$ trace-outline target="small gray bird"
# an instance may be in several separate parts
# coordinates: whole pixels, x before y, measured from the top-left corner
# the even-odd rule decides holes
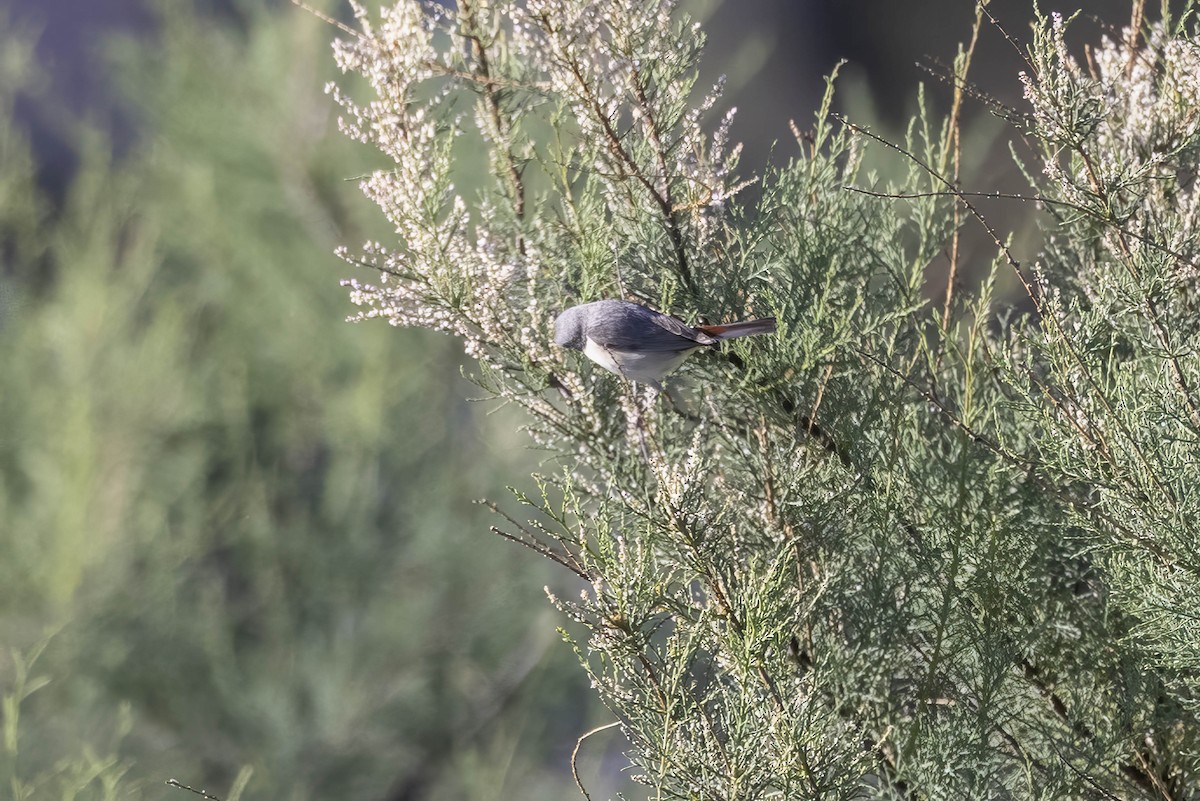
[[[631,380],[647,384],[659,390],[663,379],[682,364],[691,353],[703,347],[711,347],[726,339],[775,332],[777,322],[772,318],[718,325],[690,326],[676,318],[635,303],[618,300],[601,300],[575,306],[561,313],[555,321],[555,341],[558,345],[583,351],[586,356],[605,369]]]

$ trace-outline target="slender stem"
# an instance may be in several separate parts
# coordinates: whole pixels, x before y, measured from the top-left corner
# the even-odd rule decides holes
[[[1131,19],[1126,41],[1126,46],[1128,53],[1125,69],[1126,80],[1130,78],[1137,60],[1139,39],[1144,16],[1145,0],[1134,0],[1131,12]]]
[[[983,6],[985,2],[978,2],[970,41],[955,66],[954,90],[948,130],[950,149],[952,153],[951,181],[957,186],[960,180],[961,164],[961,111],[965,86],[974,50],[977,44],[982,23]],[[943,337],[947,334],[950,322],[953,296],[958,277],[961,217],[961,206],[954,204],[949,260],[950,264],[947,278],[942,320]]]
[[[635,96],[641,115],[644,120],[648,139],[653,149],[662,184],[661,194],[668,231],[674,249],[678,272],[683,278],[690,292],[695,295],[696,291],[687,254],[681,225],[677,217],[678,210],[675,205],[671,186],[671,178],[666,161],[666,152],[660,136],[655,114],[646,94],[640,70],[634,66],[631,77]]]
[[[525,193],[521,173],[511,149],[512,122],[505,114],[501,106],[500,87],[492,78],[492,68],[487,48],[481,35],[481,24],[477,0],[461,0],[460,13],[463,24],[463,34],[470,44],[472,53],[478,66],[479,82],[481,94],[489,115],[493,129],[492,134],[496,151],[503,162],[504,175],[508,186],[509,199],[513,206],[513,211],[518,221],[523,223],[525,214]],[[523,257],[526,252],[524,235],[517,234],[517,250]]]
[[[593,728],[579,737],[571,755],[571,769],[574,780],[578,789],[587,801],[591,801],[591,797],[585,788],[579,775],[577,762],[580,749],[584,741],[594,735],[601,732],[621,725],[619,720],[614,722]]]

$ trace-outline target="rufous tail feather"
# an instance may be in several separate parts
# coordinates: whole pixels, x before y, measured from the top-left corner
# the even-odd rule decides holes
[[[740,337],[770,333],[776,331],[776,320],[772,317],[749,321],[739,322],[723,325],[708,325],[696,326],[696,328],[720,340],[725,340]]]

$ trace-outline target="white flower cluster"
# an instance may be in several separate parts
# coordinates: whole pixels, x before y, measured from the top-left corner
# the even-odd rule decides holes
[[[1200,106],[1200,41],[1175,24],[1156,23],[1138,31],[1127,29],[1074,59],[1068,47],[1068,20],[1052,14],[1030,52],[1032,73],[1021,75],[1032,111],[1029,133],[1040,144],[1047,205],[1055,224],[1047,229],[1043,262],[1038,271],[1044,337],[1040,347],[1044,361],[1034,380],[1063,436],[1044,439],[1061,445],[1069,473],[1093,472],[1110,477],[1095,493],[1099,506],[1120,509],[1130,530],[1155,530],[1187,495],[1165,491],[1170,482],[1146,478],[1150,464],[1172,477],[1194,462],[1193,436],[1200,423]],[[1160,438],[1161,448],[1146,456],[1150,431]]]
[[[377,25],[361,5],[353,4],[362,33],[335,43],[335,57],[340,69],[365,76],[376,99],[361,105],[335,83],[326,87],[346,113],[339,123],[346,134],[376,147],[391,160],[391,167],[375,171],[359,184],[393,224],[399,242],[393,249],[368,242],[356,256],[342,249],[342,258],[379,271],[380,282],[347,281],[352,301],[365,309],[355,319],[384,318],[394,325],[425,327],[463,337],[469,354],[481,358],[495,355],[495,343],[544,350],[544,317],[525,290],[512,294],[529,279],[528,253],[492,225],[496,212],[492,203],[471,203],[455,186],[457,151],[467,130],[464,101],[480,76],[464,70],[462,51],[450,43],[464,38],[461,20],[436,4],[404,1],[382,11]],[[492,367],[503,366],[494,357]]]
[[[560,308],[585,299],[562,273],[576,248],[595,253],[595,204],[610,223],[602,233],[619,286],[628,277],[652,290],[664,268],[689,289],[694,279],[688,253],[708,251],[729,198],[742,188],[733,175],[740,149],[728,145],[729,113],[710,139],[699,123],[719,97],[720,84],[696,107],[688,103],[698,37],[675,19],[675,3],[638,0],[532,0],[528,3],[465,1],[452,10],[422,0],[402,0],[373,20],[359,3],[353,7],[361,32],[334,44],[339,68],[365,77],[374,98],[362,104],[336,83],[327,88],[345,112],[339,124],[349,136],[377,147],[392,162],[360,183],[395,228],[397,244],[368,243],[360,253],[340,252],[347,260],[379,272],[379,282],[347,281],[352,300],[364,310],[353,319],[383,318],[395,325],[427,327],[464,338],[466,352],[498,376],[541,370],[542,378],[522,383],[544,385],[548,373],[566,388],[561,354],[549,346],[549,321]],[[593,203],[588,221],[574,206],[586,193]]]
[[[1025,96],[1032,108],[1033,133],[1047,144],[1042,169],[1062,195],[1057,198],[1111,226],[1106,247],[1118,258],[1137,258],[1150,240],[1157,247],[1172,284],[1199,278],[1195,265],[1200,256],[1200,58],[1200,41],[1170,33],[1160,22],[1143,38],[1126,29],[1120,39],[1105,38],[1100,46],[1087,52],[1086,67],[1070,54],[1066,40],[1067,21],[1055,13],[1042,37],[1042,46],[1033,48],[1034,74],[1021,73]]]

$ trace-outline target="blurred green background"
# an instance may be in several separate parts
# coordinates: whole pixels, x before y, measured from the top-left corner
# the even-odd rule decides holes
[[[352,308],[337,280],[353,271],[331,255],[336,245],[388,234],[350,178],[370,168],[373,154],[339,136],[323,83],[333,76],[327,25],[291,7],[242,6],[237,13],[201,13],[182,3],[163,4],[131,33],[114,30],[92,40],[115,111],[74,103],[39,65],[34,45],[50,32],[11,14],[0,28],[0,676],[4,721],[0,798],[185,797],[162,783],[170,777],[227,798],[240,771],[253,769],[245,798],[380,799],[559,798],[576,796],[568,761],[577,736],[604,719],[594,704],[542,590],[563,580],[532,554],[487,533],[489,515],[471,501],[497,497],[537,466],[512,418],[467,400],[479,392],[459,376],[459,344],[425,332],[344,323]],[[607,795],[620,778],[616,738],[591,743],[581,766],[593,789]]]
[[[538,466],[514,418],[484,402],[459,374],[459,344],[424,332],[342,322],[352,310],[337,280],[355,272],[331,256],[335,247],[389,234],[351,179],[379,163],[371,152],[340,137],[323,84],[333,77],[329,26],[285,3],[178,0],[3,0],[0,4],[0,691],[3,719],[0,789],[16,799],[186,798],[162,782],[171,777],[226,798],[297,799],[556,799],[576,797],[569,756],[579,734],[612,718],[596,706],[541,589],[574,592],[568,579],[531,554],[488,534],[489,515],[471,501],[496,498]],[[844,100],[881,125],[900,125],[922,73],[912,62],[929,54],[948,62],[969,29],[972,3],[867,3],[693,1],[713,36],[706,76],[730,75],[730,101],[743,107],[734,134],[747,142],[747,172],[764,164],[792,118],[806,125],[832,64],[849,56]],[[631,790],[612,730],[587,741],[579,768],[594,798]],[[1019,59],[993,34],[981,72],[985,88],[1014,103]],[[994,136],[999,126],[984,120],[979,136]]]

